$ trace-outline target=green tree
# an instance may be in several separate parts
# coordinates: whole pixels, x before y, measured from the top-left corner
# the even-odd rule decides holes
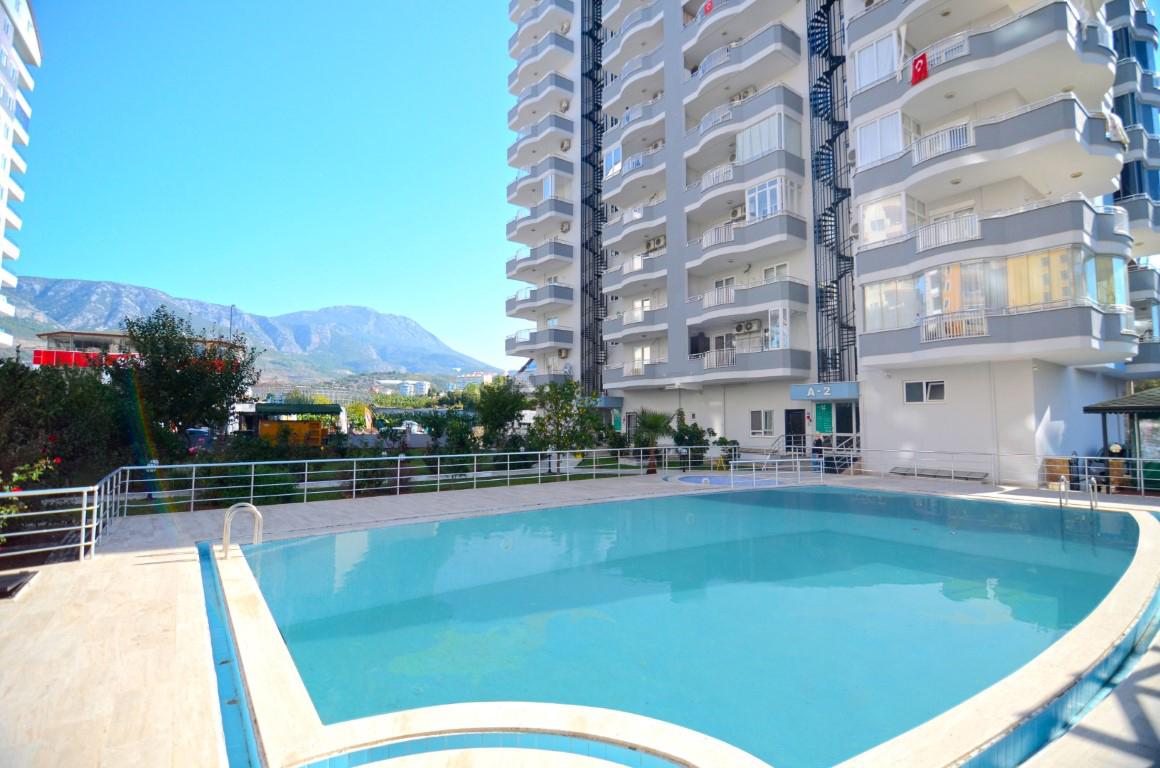
[[[369,407],[366,403],[360,402],[351,402],[346,408],[349,427],[351,431],[365,431],[366,427],[366,418],[369,411]]]
[[[515,380],[507,377],[497,377],[492,382],[483,384],[479,391],[479,400],[476,409],[479,424],[483,429],[483,441],[486,446],[500,450],[505,449],[523,411],[528,410],[531,405],[527,397]]]
[[[529,437],[533,445],[541,449],[572,450],[589,448],[595,445],[603,428],[603,420],[596,406],[596,398],[583,394],[578,382],[570,379],[563,383],[552,383],[536,388],[535,402],[539,410],[529,431]]]
[[[672,426],[673,414],[642,408],[637,413],[634,434],[634,443],[636,447],[642,447],[655,448],[659,438],[674,435],[674,430]]]
[[[257,351],[248,346],[244,334],[238,332],[231,338],[205,338],[195,333],[190,322],[177,316],[168,307],[162,306],[146,317],[125,319],[122,325],[136,354],[119,362],[112,370],[113,381],[124,401],[139,409],[145,439],[149,441],[162,431],[182,435],[187,428],[205,426],[219,429],[224,427],[232,406],[246,396],[247,390],[258,382],[260,374],[256,367]]]

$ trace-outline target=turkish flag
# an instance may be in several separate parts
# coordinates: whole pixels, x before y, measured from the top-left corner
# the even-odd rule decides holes
[[[914,85],[927,78],[929,72],[928,65],[927,53],[924,52],[913,58],[912,63],[911,84]]]
[[[704,15],[710,14],[713,10],[713,4],[714,0],[707,0],[704,5],[702,10]]]

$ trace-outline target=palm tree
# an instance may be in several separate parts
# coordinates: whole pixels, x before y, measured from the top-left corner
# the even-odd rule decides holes
[[[635,446],[639,448],[650,448],[647,474],[656,474],[656,457],[655,448],[659,438],[672,435],[674,431],[671,423],[674,418],[673,414],[641,408],[637,414],[634,435]]]

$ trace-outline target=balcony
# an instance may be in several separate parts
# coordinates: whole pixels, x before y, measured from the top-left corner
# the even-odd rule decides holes
[[[615,389],[625,389],[635,387],[655,387],[664,381],[665,373],[668,366],[668,360],[665,356],[656,359],[644,360],[633,360],[606,366],[603,373],[603,382],[606,388]]]
[[[802,121],[803,100],[799,94],[782,84],[778,84],[747,96],[743,90],[705,112],[699,121],[686,132],[685,161],[691,164],[703,162],[702,157],[727,157],[732,153],[739,127],[780,107],[784,109],[796,119]],[[808,121],[803,121],[807,127],[803,127],[803,131],[808,129]]]
[[[957,364],[1018,359],[1039,359],[1063,365],[1095,365],[1120,362],[1136,354],[1137,345],[1135,333],[1127,329],[1132,325],[1131,308],[1101,309],[1082,299],[1033,307],[1027,307],[998,312],[960,312],[949,315],[924,317],[912,327],[864,333],[859,336],[860,362],[867,367],[902,368],[946,364]]]
[[[519,58],[516,66],[508,77],[509,92],[515,95],[539,81],[550,72],[561,70],[566,67],[574,52],[574,42],[570,39],[554,31],[549,33],[542,39],[527,49]]]
[[[968,3],[961,3],[955,7],[952,14],[942,15],[946,7],[944,0],[877,0],[872,4],[854,11],[848,19],[847,28],[848,50],[855,51],[881,31],[898,28],[898,24],[907,23],[907,42],[918,47],[923,47],[930,42],[944,38],[964,28],[974,26],[979,20],[994,16],[997,12],[1009,10],[1009,0],[972,0]]]
[[[619,206],[626,202],[626,198],[639,199],[655,191],[663,192],[665,188],[664,179],[665,163],[663,151],[665,144],[661,141],[656,143],[646,150],[625,158],[617,172],[610,176],[606,176],[603,183],[602,198],[604,202]]]
[[[1102,114],[1091,114],[1073,97],[1064,93],[987,119],[953,125],[916,140],[908,149],[872,164],[860,164],[855,174],[853,188],[855,199],[872,199],[880,190],[905,185],[908,193],[921,200],[938,200],[952,193],[952,185],[964,190],[1022,177],[1042,189],[1075,190],[1094,198],[1109,192],[1123,162],[1124,144],[1108,134],[1119,127]]]
[[[733,40],[740,39],[772,19],[780,18],[796,4],[796,0],[715,0],[707,11],[706,1],[698,0],[693,11],[686,3],[686,9],[692,11],[691,17],[687,19],[682,32],[682,52],[687,59],[696,61],[701,59],[719,45],[721,40]]]
[[[750,87],[777,81],[801,61],[801,41],[799,36],[786,25],[775,23],[751,35],[739,43],[720,47],[706,55],[687,76],[683,88],[683,102],[689,114],[704,114],[715,106],[727,101],[731,96]]]
[[[808,350],[789,348],[767,348],[761,340],[749,345],[743,344],[733,348],[714,350],[704,353],[690,355],[686,377],[677,376],[677,382],[693,381],[723,383],[766,379],[802,379],[810,377],[812,355]]]
[[[562,366],[558,369],[540,373],[534,373],[529,376],[529,383],[534,387],[545,386],[551,384],[563,384],[572,378],[571,374],[566,372]]]
[[[564,102],[570,102],[575,92],[574,82],[557,72],[551,72],[538,82],[521,91],[516,104],[508,111],[508,128],[519,130],[538,121],[546,114],[567,111],[561,108]]]
[[[1142,304],[1154,304],[1160,302],[1160,272],[1150,267],[1135,267],[1129,269],[1129,300],[1133,305]]]
[[[743,221],[728,222],[707,230],[699,240],[690,242],[690,248],[700,248],[700,255],[693,256],[686,264],[689,274],[706,275],[718,271],[730,260],[736,258],[742,253],[746,253],[748,258],[756,257],[759,251],[761,256],[777,256],[805,247],[807,226],[803,218],[796,214],[783,211],[752,222]],[[748,251],[755,251],[750,257]]]
[[[1137,124],[1128,126],[1124,129],[1128,140],[1128,149],[1124,156],[1124,162],[1140,161],[1153,168],[1160,165],[1160,136],[1148,133],[1142,125]]]
[[[644,250],[647,240],[663,235],[665,228],[667,200],[660,200],[650,204],[636,206],[622,211],[616,217],[608,219],[603,229],[603,246],[607,248],[630,252],[637,250]]]
[[[774,280],[755,282],[748,285],[714,288],[703,294],[691,296],[687,301],[689,305],[702,311],[686,319],[686,325],[691,329],[712,324],[752,318],[754,314],[779,307],[788,306],[792,312],[807,313],[809,306],[810,289],[807,283],[793,278],[782,278]]]
[[[602,326],[602,336],[606,341],[617,340],[630,336],[641,338],[666,334],[668,329],[667,316],[668,305],[648,309],[634,308],[625,311],[616,316],[604,320]]]
[[[1146,0],[1110,0],[1104,5],[1108,24],[1113,28],[1125,26],[1131,26],[1139,39],[1151,39],[1154,45],[1158,34],[1155,19],[1148,6]]]
[[[516,31],[509,39],[509,51],[513,56],[541,37],[550,30],[559,30],[566,24],[570,24],[575,16],[575,8],[572,0],[539,0],[519,17]]]
[[[559,198],[550,198],[512,218],[507,224],[507,239],[531,246],[570,228],[574,213],[573,202]]]
[[[1143,69],[1135,58],[1126,58],[1118,61],[1116,65],[1116,74],[1113,92],[1116,96],[1134,91],[1141,103],[1152,106],[1160,106],[1160,85],[1156,81],[1155,73]]]
[[[576,129],[573,121],[559,114],[550,114],[535,125],[520,132],[515,142],[508,149],[508,164],[513,167],[531,167],[548,156],[567,151],[566,147],[570,147]]]
[[[651,99],[660,94],[664,87],[663,70],[664,59],[663,50],[656,50],[648,54],[627,61],[614,80],[605,84],[603,91],[603,109],[606,114],[616,114],[632,104]]]
[[[1152,339],[1138,341],[1137,351],[1134,357],[1118,366],[1123,377],[1130,379],[1149,379],[1160,378],[1160,340]]]
[[[533,288],[525,288],[508,298],[506,302],[506,316],[532,319],[544,312],[557,311],[572,305],[574,300],[574,292],[572,287],[556,283]]]
[[[605,271],[602,284],[602,292],[613,293],[631,289],[636,292],[644,292],[664,285],[668,274],[666,257],[667,251],[663,248],[658,250],[636,254],[625,258],[622,263]]]
[[[573,346],[574,334],[573,329],[558,327],[553,327],[536,330],[524,330],[510,336],[505,340],[505,353],[512,356],[533,356],[535,352],[540,351],[562,349],[569,349]]]
[[[549,174],[554,174],[560,178],[572,178],[574,170],[574,164],[570,160],[557,156],[549,156],[529,169],[522,170],[512,182],[507,186],[507,199],[509,203],[524,206],[530,205],[544,197],[543,178]]]
[[[1134,252],[1138,254],[1149,254],[1160,253],[1160,203],[1155,202],[1145,195],[1135,195],[1117,200],[1116,204],[1127,212],[1131,233],[1135,243]]]
[[[783,150],[778,150],[750,160],[744,164],[728,163],[708,170],[686,188],[684,198],[684,211],[698,221],[718,221],[729,216],[733,208],[744,198],[747,187],[779,170],[786,171],[802,179],[805,173],[804,161],[801,157]]]
[[[934,223],[906,235],[879,243],[862,243],[855,260],[857,274],[861,277],[883,271],[908,267],[923,268],[963,260],[967,249],[983,256],[1014,255],[1036,249],[1034,244],[1100,244],[1100,252],[1128,256],[1131,251],[1131,236],[1127,211],[1121,208],[1095,205],[1081,196],[1076,195],[1037,202],[1013,209],[969,215]]]
[[[628,58],[648,53],[658,48],[663,39],[662,10],[662,0],[654,0],[651,4],[630,12],[621,23],[616,34],[603,44],[603,66],[617,71]]]
[[[1019,73],[1019,94],[1032,103],[1069,89],[1083,104],[1101,104],[1114,79],[1116,56],[1104,26],[1083,26],[1074,7],[1065,0],[1043,4],[990,26],[964,31],[936,42],[915,55],[927,55],[929,77],[913,86],[909,77],[888,76],[853,93],[850,99],[850,114],[865,115],[895,105],[921,124],[936,123],[945,116],[1011,89],[1011,73]],[[910,72],[909,61],[900,71]]]
[[[516,279],[532,282],[539,282],[539,278],[542,273],[553,273],[572,263],[574,248],[573,244],[560,240],[550,240],[530,249],[522,249],[506,263],[506,274],[509,279]]]
[[[663,120],[665,112],[662,97],[658,97],[634,105],[625,110],[610,127],[606,129],[603,138],[603,146],[609,147],[619,143],[625,146],[631,146],[638,138],[642,141],[649,141],[652,137],[663,138],[664,134]],[[648,137],[642,136],[641,132],[651,128],[655,128]]]

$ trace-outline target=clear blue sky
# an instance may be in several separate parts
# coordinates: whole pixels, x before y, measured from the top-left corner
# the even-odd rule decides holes
[[[504,367],[503,336],[528,323],[504,317],[504,298],[519,287],[504,278],[504,262],[516,248],[505,240],[505,223],[515,211],[505,202],[505,186],[515,174],[506,164],[509,57],[506,4],[489,0],[344,0],[337,2],[122,0],[39,0],[35,6],[44,55],[34,91],[23,218],[17,274],[122,281],[268,314],[354,303],[410,316],[459,350]]]

